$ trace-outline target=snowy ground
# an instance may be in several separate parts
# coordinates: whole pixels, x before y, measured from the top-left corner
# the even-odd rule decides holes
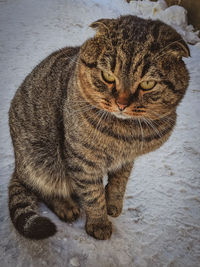
[[[13,154],[7,120],[7,114],[10,102],[17,88],[24,78],[37,63],[51,52],[66,45],[75,45],[80,44],[94,33],[87,27],[91,22],[102,17],[114,17],[127,12],[127,5],[119,7],[116,3],[120,1],[73,0],[0,0],[0,121],[0,240],[0,267],[15,266],[19,267],[36,266],[55,266],[62,267],[69,266],[106,267],[111,266],[154,267],[158,266],[191,267],[200,267],[200,133],[200,63],[200,44],[191,47],[192,57],[186,60],[187,65],[191,74],[191,81],[186,95],[178,110],[178,123],[169,141],[159,150],[142,157],[137,160],[128,185],[123,212],[121,216],[113,220],[114,230],[112,237],[109,241],[97,241],[87,235],[84,229],[84,215],[74,224],[65,224],[58,220],[45,206],[41,206],[41,212],[52,218],[58,227],[58,233],[53,237],[43,241],[29,241],[15,233],[10,221],[7,208],[7,185],[13,169]]]

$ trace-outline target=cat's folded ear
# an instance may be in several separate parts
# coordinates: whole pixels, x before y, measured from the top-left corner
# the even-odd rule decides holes
[[[114,20],[115,19],[100,19],[96,21],[91,24],[90,27],[96,30],[96,35],[102,35],[109,32],[110,28],[111,25]]]
[[[188,46],[184,40],[179,40],[174,42],[173,42],[169,45],[168,52],[169,53],[173,56],[177,57],[178,58],[186,57],[190,57],[190,51]]]

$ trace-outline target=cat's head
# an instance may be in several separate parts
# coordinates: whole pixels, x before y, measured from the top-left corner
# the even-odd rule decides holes
[[[90,24],[96,31],[96,35],[92,38],[85,42],[80,51],[78,69],[78,83],[82,95],[88,103],[97,108],[111,113],[117,117],[125,119],[145,117],[151,119],[157,119],[173,112],[182,98],[188,85],[189,77],[188,72],[181,57],[188,57],[190,53],[188,47],[180,35],[173,29],[169,26],[159,21],[146,20],[132,16],[123,16],[117,19],[102,19]]]

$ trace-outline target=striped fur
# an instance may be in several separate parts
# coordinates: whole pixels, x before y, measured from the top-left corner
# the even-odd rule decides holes
[[[54,235],[56,231],[56,227],[48,218],[40,216],[37,211],[37,207],[38,199],[36,195],[28,189],[27,190],[26,186],[19,182],[16,174],[14,172],[9,189],[9,208],[11,219],[13,223],[16,227],[19,232],[26,237],[36,239],[42,239]]]
[[[145,20],[131,16],[124,16],[117,19],[102,19],[90,25],[97,30],[96,36],[86,41],[81,47],[67,47],[52,54],[43,61],[30,73],[17,91],[10,107],[9,116],[10,129],[15,155],[15,170],[9,186],[9,207],[11,219],[17,230],[26,237],[34,239],[41,239],[53,235],[56,231],[56,227],[49,219],[39,215],[37,209],[38,202],[43,200],[57,215],[60,219],[70,222],[77,219],[82,207],[86,214],[86,230],[88,234],[98,239],[109,239],[113,229],[107,215],[115,217],[121,213],[126,186],[135,158],[158,148],[169,138],[176,121],[176,108],[183,97],[189,81],[189,76],[182,58],[190,55],[188,47],[179,35],[170,27],[158,21]],[[155,87],[151,90],[143,90],[140,85],[142,81],[155,80]],[[106,83],[102,76],[102,71],[107,71],[115,77],[115,83]],[[103,180],[104,175],[108,175],[108,183],[104,189]],[[126,104],[125,109],[119,110],[118,101]]]

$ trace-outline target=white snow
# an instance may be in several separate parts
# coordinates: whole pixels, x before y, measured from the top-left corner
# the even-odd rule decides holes
[[[200,43],[190,47],[192,57],[185,60],[191,75],[190,85],[186,95],[178,109],[178,120],[177,125],[169,141],[158,150],[142,157],[137,160],[128,184],[122,215],[116,219],[112,219],[114,230],[111,239],[107,241],[98,241],[87,235],[84,229],[85,214],[76,222],[72,224],[63,223],[42,204],[40,208],[42,214],[51,218],[58,225],[58,232],[54,237],[41,241],[29,241],[18,235],[13,228],[9,218],[7,206],[7,187],[14,165],[13,151],[9,134],[7,114],[11,100],[16,90],[22,81],[35,65],[51,52],[67,45],[78,45],[95,33],[87,26],[93,21],[103,17],[116,17],[121,14],[134,13],[129,5],[123,0],[81,0],[14,0],[1,1],[0,1],[0,140],[0,262],[0,267],[53,266],[88,266],[104,267],[113,266],[154,267],[158,266],[191,267],[196,267],[200,266],[200,156],[200,86]]]

